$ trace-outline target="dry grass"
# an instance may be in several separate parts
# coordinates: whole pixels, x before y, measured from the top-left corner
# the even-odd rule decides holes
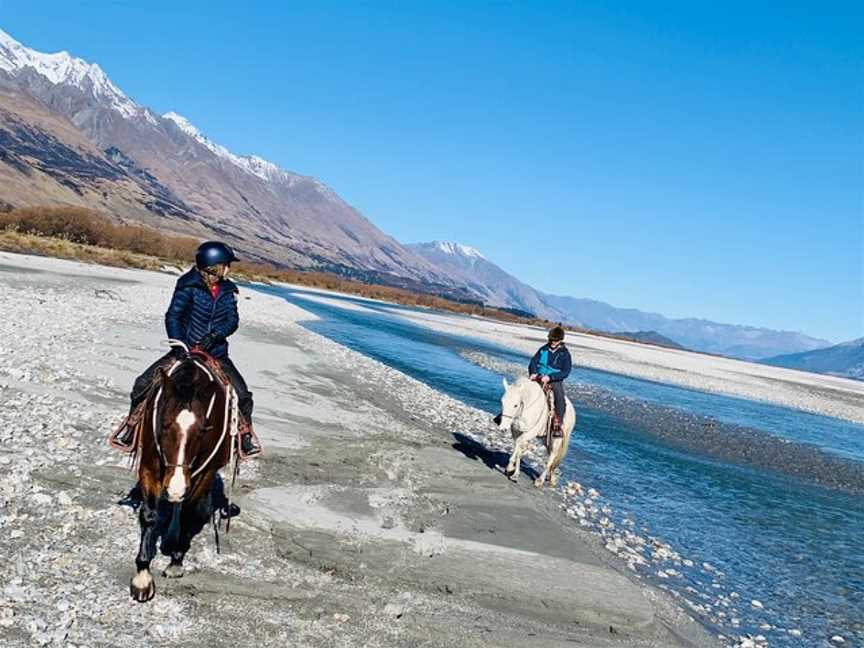
[[[189,265],[200,241],[189,237],[167,235],[143,226],[118,224],[98,212],[78,207],[36,207],[16,209],[0,215],[0,250],[25,253],[70,259],[112,266],[157,270],[166,263],[184,267]],[[265,264],[243,262],[234,265],[234,274],[237,278],[269,282],[282,282],[347,293],[368,298],[459,313],[484,316],[506,321],[549,326],[548,320],[523,318],[505,311],[476,304],[466,304],[431,294],[412,292],[404,289],[349,280],[331,273],[287,269]]]
[[[117,250],[72,242],[64,239],[47,237],[10,230],[0,230],[0,250],[8,252],[22,253],[75,260],[109,266],[156,270],[161,267],[160,260],[154,257],[121,250]]]
[[[193,257],[199,242],[195,238],[165,235],[153,229],[138,225],[117,224],[104,215],[88,209],[75,207],[34,207],[17,209],[0,214],[0,229],[17,231],[21,233],[65,240],[69,242],[171,259],[188,259]]]

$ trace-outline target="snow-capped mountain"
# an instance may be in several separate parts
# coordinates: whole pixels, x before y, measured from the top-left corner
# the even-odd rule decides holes
[[[545,304],[537,291],[514,277],[486,258],[475,248],[455,242],[434,241],[427,243],[408,244],[408,247],[423,257],[441,271],[446,273],[452,278],[465,284],[486,304],[527,312],[544,318],[560,320],[564,319],[563,313]]]
[[[100,67],[64,52],[48,54],[31,50],[0,30],[0,144],[6,144],[9,159],[0,158],[0,200],[14,206],[64,202],[92,207],[176,231],[226,238],[249,255],[291,266],[314,267],[405,286],[428,284],[439,292],[453,291],[464,298],[465,293],[425,261],[382,232],[319,180],[296,174],[256,155],[238,155],[207,137],[188,120],[173,111],[161,116],[133,101],[116,86]]]
[[[479,251],[472,247],[458,243],[438,241],[435,241],[430,244],[443,254],[447,254],[471,260],[486,259]]]
[[[239,168],[264,180],[271,181],[290,179],[291,175],[280,168],[275,164],[255,155],[239,156],[233,153],[223,146],[212,141],[197,129],[191,122],[181,115],[172,111],[165,113],[162,117],[173,122],[184,132],[218,156],[235,165]]]
[[[98,64],[90,64],[63,51],[56,53],[41,53],[25,47],[0,28],[0,69],[13,75],[28,69],[44,77],[53,84],[74,86],[127,118],[143,118],[155,124],[155,118],[151,112],[137,105],[113,84]]]

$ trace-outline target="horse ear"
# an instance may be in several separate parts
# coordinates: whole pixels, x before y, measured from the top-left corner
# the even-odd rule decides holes
[[[502,378],[502,383],[505,390],[509,389],[510,387],[510,385],[505,377]]]
[[[172,393],[174,386],[172,381],[170,377],[163,367],[159,367],[157,373],[163,392],[163,396]]]

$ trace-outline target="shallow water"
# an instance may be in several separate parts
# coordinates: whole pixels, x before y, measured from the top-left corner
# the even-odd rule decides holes
[[[757,402],[711,394],[577,367],[568,383],[580,416],[562,476],[599,490],[617,522],[633,519],[641,533],[662,539],[695,565],[677,577],[661,581],[661,586],[694,603],[710,603],[727,614],[721,630],[728,634],[764,634],[772,646],[827,646],[832,635],[844,636],[849,646],[864,639],[864,497],[818,486],[821,471],[837,471],[836,465],[846,466],[856,478],[864,464],[864,426]],[[399,308],[375,307],[360,311],[304,299],[304,293],[264,287],[322,318],[305,324],[309,329],[374,358],[471,405],[492,413],[497,411],[501,389],[500,375],[466,359],[465,354],[483,356],[503,364],[528,363],[523,355],[476,339],[432,331],[398,316]],[[717,455],[709,445],[692,442],[705,416],[721,423],[713,435],[740,447]],[[717,595],[741,594],[730,609],[717,605]],[[637,406],[644,414],[639,424],[620,413]],[[788,452],[789,475],[773,455]],[[763,446],[769,435],[790,442]],[[772,458],[759,462],[765,447],[771,447]],[[759,600],[765,608],[755,609],[749,601]],[[788,629],[801,630],[801,638],[789,634]],[[729,624],[732,617],[739,619],[737,627]]]

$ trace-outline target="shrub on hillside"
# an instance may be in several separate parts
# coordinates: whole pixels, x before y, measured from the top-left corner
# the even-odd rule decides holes
[[[76,245],[42,245],[32,251],[42,253],[130,267],[151,267],[143,264],[146,257],[154,257],[187,266],[194,257],[200,241],[195,238],[163,234],[146,226],[118,224],[105,215],[95,211],[78,207],[33,207],[14,209],[7,213],[0,213],[0,230],[10,230],[23,234],[69,242]],[[244,262],[235,265],[235,276],[249,279],[290,283],[353,294],[368,298],[467,314],[487,316],[502,320],[546,326],[547,320],[525,318],[509,312],[476,304],[461,303],[431,294],[376,284],[366,284],[328,273],[280,268],[268,264]],[[18,241],[17,249],[27,249],[26,242]],[[133,255],[145,255],[137,258]]]
[[[174,260],[188,261],[192,257],[199,243],[195,238],[165,235],[153,229],[138,225],[117,224],[104,215],[89,209],[74,207],[32,207],[15,209],[7,213],[0,213],[0,229],[13,229],[23,233],[66,240],[75,243],[91,245]]]

